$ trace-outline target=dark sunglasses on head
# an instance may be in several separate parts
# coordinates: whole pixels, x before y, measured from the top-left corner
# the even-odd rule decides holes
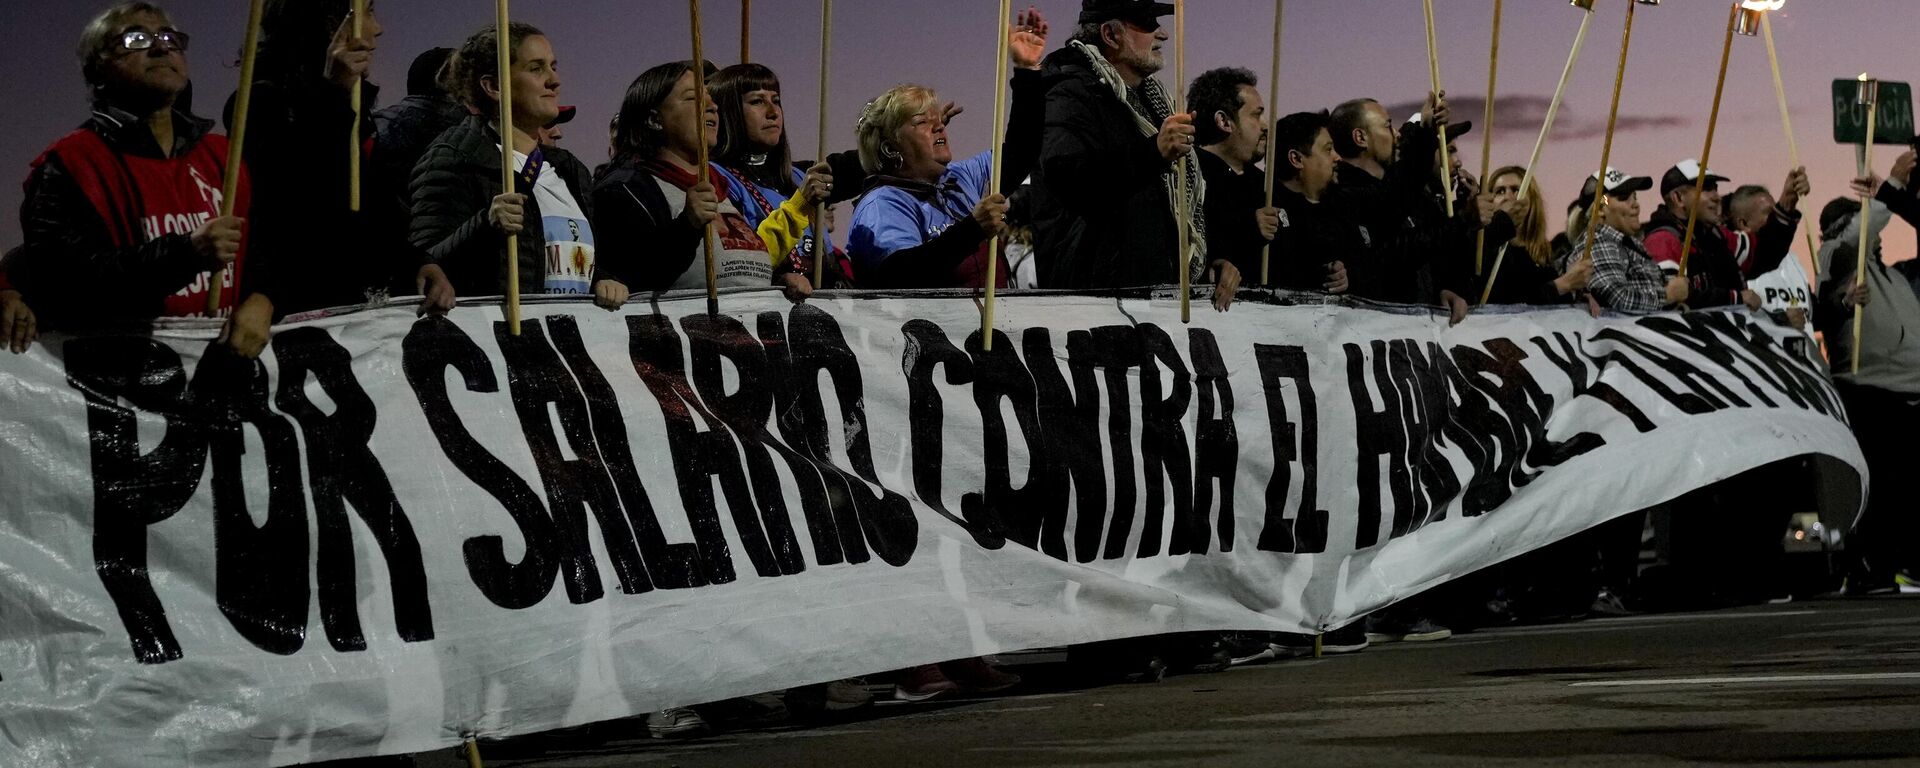
[[[162,46],[163,50],[170,50],[184,52],[188,50],[190,38],[186,33],[169,29],[156,32],[151,32],[144,30],[131,30],[121,34],[120,43],[122,50],[135,52],[148,50],[157,45]]]

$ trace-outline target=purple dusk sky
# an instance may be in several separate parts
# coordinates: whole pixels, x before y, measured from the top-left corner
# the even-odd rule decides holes
[[[996,4],[990,1],[838,0],[836,13],[831,112],[835,149],[852,148],[852,124],[861,104],[896,82],[929,84],[969,108],[955,128],[955,150],[963,156],[986,148],[991,109]],[[1920,79],[1920,59],[1914,58],[1915,0],[1792,0],[1773,19],[1795,125],[1815,185],[1809,213],[1842,192],[1854,166],[1853,149],[1832,143],[1828,81],[1868,70],[1887,81]],[[1326,108],[1348,97],[1371,96],[1391,105],[1416,101],[1428,87],[1423,22],[1418,0],[1295,0],[1288,2],[1280,111]],[[1638,14],[1613,165],[1652,177],[1702,148],[1728,3],[1714,0],[1669,0]],[[601,132],[632,78],[650,65],[690,54],[686,4],[646,0],[519,0],[514,17],[545,29],[560,57],[564,100],[581,108],[566,144],[592,162],[604,153]],[[87,105],[72,47],[96,3],[0,3],[0,27],[10,31],[4,126],[14,140],[0,150],[0,167],[20,180],[40,149],[82,121]],[[1506,0],[1499,92],[1507,119],[1496,126],[1493,165],[1524,164],[1581,16],[1563,0]],[[1577,193],[1579,178],[1597,165],[1626,0],[1603,0],[1539,173],[1551,205],[1561,206]],[[1787,154],[1762,40],[1737,38],[1712,165],[1738,183],[1761,183],[1777,190],[1787,167]],[[760,0],[753,4],[754,57],[783,75],[795,154],[809,156],[815,144],[820,5],[816,0]],[[492,19],[492,3],[379,0],[375,8],[385,28],[374,71],[388,102],[403,96],[405,67],[417,51],[454,44]],[[1188,7],[1186,75],[1229,64],[1265,73],[1269,64],[1273,4],[1264,0],[1195,0]],[[191,60],[203,113],[222,103],[238,76],[234,60],[245,22],[246,0],[177,0],[167,4],[179,25],[195,36]],[[1493,0],[1436,0],[1443,81],[1456,100],[1474,100],[1455,117],[1480,123],[1479,98],[1485,91]],[[739,2],[711,0],[703,4],[708,57],[723,65],[739,61]],[[1043,0],[1056,48],[1069,36],[1080,4],[1070,0]],[[1901,260],[1914,254],[1912,229],[1894,225],[1888,255]],[[1461,141],[1470,169],[1478,170],[1481,127]],[[17,215],[0,225],[0,247],[20,241]],[[0,206],[17,211],[21,188],[10,180],[0,195]],[[1883,173],[1899,149],[1878,149],[1876,163]],[[1648,193],[1641,204],[1650,211],[1657,201]],[[1174,79],[1171,57],[1162,81]]]

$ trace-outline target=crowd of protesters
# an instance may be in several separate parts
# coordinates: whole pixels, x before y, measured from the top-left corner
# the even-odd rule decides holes
[[[1724,177],[1688,158],[1662,172],[1650,216],[1640,206],[1655,179],[1611,168],[1584,180],[1563,235],[1551,232],[1544,185],[1517,166],[1475,180],[1448,147],[1473,126],[1450,120],[1445,93],[1429,93],[1419,113],[1401,124],[1370,98],[1277,117],[1246,69],[1213,69],[1189,83],[1186,114],[1160,79],[1170,5],[1136,0],[1086,0],[1073,32],[1049,53],[1050,24],[1032,9],[1010,23],[1011,98],[1004,143],[957,160],[946,128],[958,109],[926,84],[897,85],[866,104],[846,152],[795,162],[777,74],[763,66],[674,61],[645,70],[630,84],[611,129],[611,160],[594,170],[557,143],[574,109],[560,104],[559,43],[528,24],[509,25],[512,137],[501,137],[496,28],[421,55],[409,70],[406,97],[383,110],[368,75],[381,26],[370,13],[356,29],[347,0],[268,0],[235,200],[223,200],[228,141],[190,105],[189,37],[155,4],[125,1],[98,15],[83,31],[78,58],[93,100],[91,117],[33,161],[21,214],[25,242],[0,262],[0,343],[22,353],[41,329],[204,315],[218,279],[221,347],[245,358],[260,354],[278,320],[292,313],[418,294],[422,312],[452,312],[459,297],[502,295],[514,270],[523,293],[576,294],[615,309],[637,294],[705,287],[702,249],[713,248],[720,286],[779,287],[800,301],[817,288],[985,288],[990,242],[1017,231],[1021,265],[997,264],[998,286],[1093,290],[1159,285],[1177,273],[1182,226],[1189,227],[1191,278],[1226,312],[1243,285],[1442,307],[1460,324],[1484,291],[1495,304],[1572,305],[1624,314],[1743,305],[1798,328],[1825,331],[1836,361],[1862,358],[1858,374],[1836,365],[1835,381],[1875,476],[1898,477],[1904,439],[1920,428],[1920,261],[1884,265],[1878,238],[1894,216],[1920,226],[1914,152],[1821,211],[1817,285],[1810,286],[1790,254],[1810,191],[1804,168],[1788,170],[1778,190],[1747,184],[1722,199]],[[1179,637],[1100,648],[1131,674],[1158,674],[1153,662],[1196,672],[1280,656],[1361,650],[1374,640],[1443,640],[1457,626],[1513,620],[1522,597],[1561,592],[1534,616],[1620,611],[1638,554],[1640,521],[1631,517],[1556,546],[1550,562],[1516,562],[1498,579],[1415,600],[1326,636]],[[1914,567],[1915,503],[1896,483],[1874,483],[1848,590],[1886,591]],[[896,693],[906,699],[1006,689],[1020,680],[975,658],[905,671]],[[815,237],[815,217],[841,202],[855,201],[844,251]],[[865,691],[846,680],[794,692],[829,710],[864,704]],[[349,209],[350,154],[330,151],[358,120],[364,189],[358,210]],[[708,725],[690,709],[650,717],[655,735],[698,734]],[[1801,301],[1770,307],[1755,286],[1778,270]],[[515,188],[501,187],[501,142],[512,141]],[[1861,282],[1850,257],[1864,237],[1875,253]],[[1847,330],[1872,298],[1859,351]],[[779,704],[738,699],[733,710],[766,714]],[[1864,232],[1857,217],[1863,195],[1877,210]],[[1741,504],[1713,494],[1679,504]],[[827,259],[823,287],[810,282],[817,259]],[[505,263],[508,240],[518,240],[518,263]],[[996,156],[1005,182],[989,187]]]

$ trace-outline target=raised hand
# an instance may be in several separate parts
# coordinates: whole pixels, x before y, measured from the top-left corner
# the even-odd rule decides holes
[[[376,46],[370,37],[353,37],[352,32],[353,20],[350,13],[336,31],[329,46],[322,75],[325,79],[344,90],[366,77],[371,67],[371,58]]]
[[[1007,198],[1000,194],[993,194],[980,201],[972,210],[972,218],[989,238],[999,237],[1007,232],[1005,218],[1009,207]]]
[[[830,197],[833,185],[833,179],[830,167],[826,162],[820,162],[808,168],[797,193],[803,205],[810,208],[815,205],[826,200]]]
[[[1046,49],[1049,26],[1037,7],[1031,6],[1019,14],[1009,28],[1009,57],[1012,64],[1021,69],[1038,69]]]
[[[1778,201],[1778,206],[1785,211],[1792,211],[1797,210],[1799,203],[1811,193],[1807,170],[1803,167],[1791,169],[1782,187],[1782,193]]]

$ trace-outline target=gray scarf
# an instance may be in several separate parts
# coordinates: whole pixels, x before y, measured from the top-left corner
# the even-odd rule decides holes
[[[1197,283],[1202,279],[1207,265],[1206,224],[1204,213],[1205,184],[1194,149],[1180,160],[1178,172],[1184,174],[1187,180],[1185,201],[1181,200],[1175,178],[1170,174],[1162,177],[1171,210],[1177,212],[1183,208],[1189,212],[1190,242],[1191,259],[1188,263],[1191,279]],[[1142,135],[1155,136],[1160,132],[1160,126],[1134,106],[1124,80],[1113,66],[1098,50],[1080,41],[1071,41],[1071,45],[1084,55],[1102,82],[1109,87],[1120,101],[1128,106]],[[1147,78],[1142,81],[1140,94],[1148,109],[1157,114],[1172,114],[1170,102],[1163,87],[1156,79]]]

